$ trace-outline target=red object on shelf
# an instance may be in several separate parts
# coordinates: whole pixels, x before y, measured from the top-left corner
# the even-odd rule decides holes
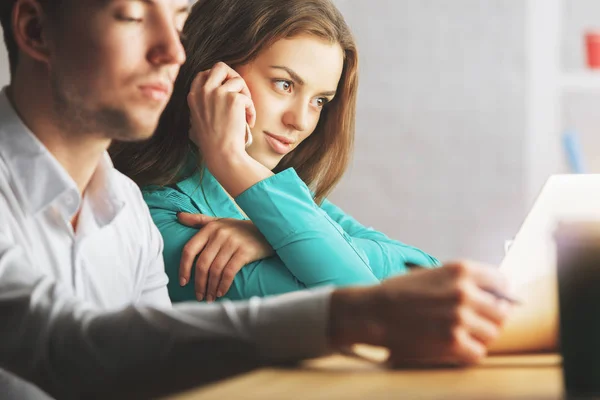
[[[596,69],[600,69],[600,31],[588,31],[585,36],[587,53],[587,61],[590,68]]]

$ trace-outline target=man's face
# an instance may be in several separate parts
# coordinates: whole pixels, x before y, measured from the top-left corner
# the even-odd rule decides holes
[[[141,140],[150,137],[155,129],[159,118],[171,95],[173,83],[181,65],[185,60],[185,54],[179,36],[188,14],[188,0],[68,0],[72,6],[49,33],[50,55],[49,70],[52,92],[60,119],[67,129],[75,133],[91,133],[106,138],[124,140]]]

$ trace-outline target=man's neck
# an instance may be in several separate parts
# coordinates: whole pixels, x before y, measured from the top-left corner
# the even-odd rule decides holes
[[[110,144],[110,140],[104,138],[100,135],[85,134],[77,135],[78,133],[61,131],[59,118],[55,113],[49,88],[45,88],[27,83],[18,84],[13,82],[7,93],[9,99],[22,121],[63,167],[76,183],[81,194],[84,193],[105,151]]]

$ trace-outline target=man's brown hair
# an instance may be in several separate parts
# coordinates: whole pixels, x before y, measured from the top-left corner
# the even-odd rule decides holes
[[[129,176],[139,185],[170,185],[190,176],[189,168],[185,168],[192,153],[200,164],[201,156],[188,137],[190,118],[187,97],[192,81],[198,72],[209,69],[220,60],[234,67],[250,63],[262,51],[278,40],[304,34],[311,35],[340,45],[344,54],[344,65],[336,96],[323,110],[316,130],[292,152],[285,156],[273,172],[278,172],[289,167],[294,167],[301,178],[315,192],[315,199],[319,204],[338,182],[347,168],[353,147],[356,101],[358,81],[358,54],[353,37],[341,14],[330,0],[199,0],[194,6],[183,30],[187,60],[181,69],[175,84],[173,95],[162,116],[156,132],[151,139],[142,143],[121,143],[114,145],[111,151],[116,168]]]

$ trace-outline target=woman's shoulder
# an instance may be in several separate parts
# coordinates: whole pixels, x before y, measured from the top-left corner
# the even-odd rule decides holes
[[[145,199],[151,199],[156,200],[163,199],[167,199],[171,197],[180,197],[184,195],[181,191],[177,189],[175,185],[164,186],[154,185],[148,185],[140,188]]]
[[[179,189],[177,185],[165,186],[150,185],[142,188],[143,198],[151,211],[159,209],[180,212],[190,212],[195,213],[200,212],[197,201],[183,191]]]

